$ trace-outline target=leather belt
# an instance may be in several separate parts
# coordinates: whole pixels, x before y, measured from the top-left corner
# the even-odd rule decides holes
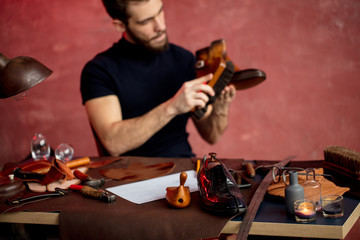
[[[240,228],[236,238],[236,240],[243,240],[247,239],[251,226],[260,205],[263,200],[263,199],[268,188],[272,182],[273,181],[272,172],[273,171],[269,171],[269,172],[262,181],[254,194],[250,203],[240,226]],[[297,156],[290,156],[277,163],[276,165],[280,167],[286,166],[290,161],[296,157]],[[276,169],[274,174],[277,174],[278,169]]]

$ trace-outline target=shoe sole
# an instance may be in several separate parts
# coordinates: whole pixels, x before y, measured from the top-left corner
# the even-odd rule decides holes
[[[211,208],[207,207],[203,202],[200,202],[201,207],[205,210],[212,213],[219,215],[229,215],[242,214],[246,212],[247,208],[234,209],[224,210],[218,210]]]

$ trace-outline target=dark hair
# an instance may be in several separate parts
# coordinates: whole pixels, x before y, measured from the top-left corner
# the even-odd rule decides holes
[[[149,1],[147,0],[102,0],[104,6],[107,12],[110,16],[113,19],[117,19],[121,21],[125,24],[127,24],[129,16],[127,12],[127,7],[130,2],[138,2]]]

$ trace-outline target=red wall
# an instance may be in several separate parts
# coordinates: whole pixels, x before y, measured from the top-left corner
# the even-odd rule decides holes
[[[168,30],[171,41],[193,51],[208,45],[212,40],[223,38],[227,41],[228,54],[237,65],[243,68],[260,68],[267,73],[267,80],[257,87],[244,91],[239,91],[231,109],[230,125],[220,142],[213,146],[206,145],[196,133],[193,126],[189,124],[190,140],[197,155],[202,156],[210,151],[216,151],[220,157],[255,159],[281,159],[289,155],[297,155],[299,159],[322,159],[324,147],[331,145],[342,145],[360,152],[360,83],[358,79],[360,75],[360,2],[356,0],[300,1],[276,0],[241,1],[229,0],[184,0],[178,1],[164,0]],[[52,148],[63,142],[73,144],[76,155],[96,155],[97,151],[81,100],[79,89],[80,73],[84,64],[98,52],[108,47],[120,37],[115,31],[99,0],[69,0],[57,1],[35,0],[1,0],[0,11],[0,52],[9,57],[25,55],[38,59],[54,71],[49,79],[32,89],[28,98],[22,101],[7,99],[0,100],[0,167],[7,161],[19,161],[28,155],[30,140],[35,132],[42,132],[48,137]]]

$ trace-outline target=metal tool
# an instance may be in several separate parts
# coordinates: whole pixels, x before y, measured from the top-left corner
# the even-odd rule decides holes
[[[95,179],[86,174],[81,172],[82,171],[76,170],[73,172],[75,176],[76,177],[81,180],[83,184],[93,188],[97,189],[101,187],[105,184],[105,179],[103,178],[99,179]]]
[[[55,192],[51,192],[32,194],[27,195],[21,196],[23,195],[17,195],[7,200],[7,203],[12,205],[13,204],[18,204],[35,200],[42,199],[50,197],[54,197],[63,196],[67,194],[69,192],[66,190],[58,188],[57,188],[56,187]]]

